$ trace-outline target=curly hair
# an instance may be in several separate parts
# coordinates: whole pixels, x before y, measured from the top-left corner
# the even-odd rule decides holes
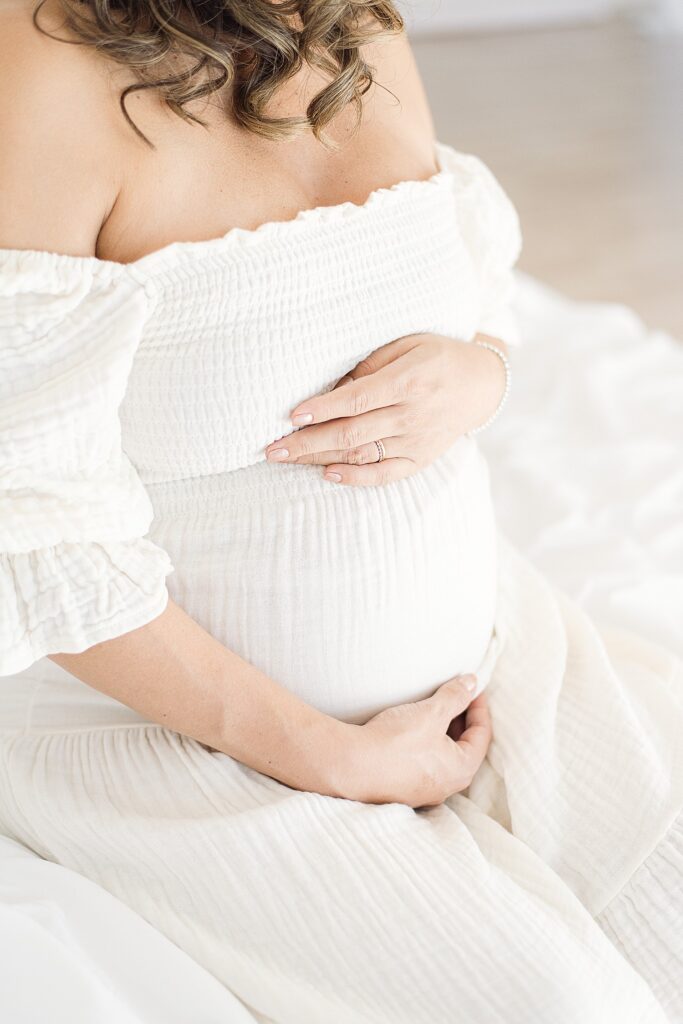
[[[57,37],[40,26],[38,16],[47,0],[40,0],[32,15],[37,30],[61,41],[90,46],[133,71],[136,81],[121,91],[120,106],[126,121],[147,144],[153,145],[130,118],[125,101],[135,90],[156,89],[171,110],[185,120],[205,125],[202,119],[187,109],[191,101],[228,87],[230,112],[242,127],[273,140],[284,139],[309,128],[324,145],[330,145],[323,129],[350,103],[356,108],[356,129],[362,116],[362,97],[372,85],[374,69],[362,58],[361,47],[370,41],[402,31],[404,21],[390,0],[163,0],[59,0],[71,38]],[[278,89],[305,64],[330,80],[310,101],[303,116],[271,118],[264,111]]]

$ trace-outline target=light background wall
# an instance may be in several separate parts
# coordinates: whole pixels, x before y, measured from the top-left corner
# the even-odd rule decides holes
[[[655,0],[649,6],[644,23],[657,30],[683,32],[683,0]]]
[[[478,31],[432,26],[429,32],[413,32],[413,46],[431,104],[439,137],[462,151],[476,153],[489,165],[511,196],[520,214],[525,240],[521,268],[575,298],[622,302],[638,311],[651,326],[666,328],[683,340],[683,33],[674,33],[683,0],[668,0],[647,7],[648,17],[609,17],[599,0],[593,10],[606,16],[560,23],[539,21]],[[453,0],[449,13],[480,10],[504,12],[497,0]],[[530,11],[529,0],[504,0],[506,26],[511,12]],[[577,12],[582,1],[554,0],[554,5]],[[422,13],[435,9],[433,0],[423,0]]]
[[[476,30],[529,27],[545,25],[596,22],[622,14],[645,14],[652,25],[683,28],[683,0],[402,0],[399,5],[411,30],[416,33],[431,33],[447,30]]]

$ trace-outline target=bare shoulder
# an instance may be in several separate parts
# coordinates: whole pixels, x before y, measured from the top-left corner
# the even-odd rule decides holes
[[[0,206],[0,248],[43,249],[77,255],[93,255],[99,229],[118,193],[119,139],[120,127],[110,70],[91,48],[57,40],[39,31],[33,24],[34,0],[0,0],[0,136],[3,142],[0,152],[0,191],[5,199]],[[49,0],[39,12],[39,23],[51,34],[64,37],[58,3]]]
[[[392,37],[367,44],[363,49],[363,56],[374,69],[374,84],[369,110],[371,118],[381,117],[403,141],[409,143],[417,154],[423,154],[427,165],[432,161],[435,129],[429,102],[407,33],[403,30]]]

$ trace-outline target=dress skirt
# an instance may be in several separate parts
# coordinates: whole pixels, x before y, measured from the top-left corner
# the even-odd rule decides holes
[[[3,685],[0,726],[0,830],[45,858],[80,872],[122,900],[220,980],[245,1007],[244,1019],[281,1024],[657,1024],[683,1020],[683,754],[683,670],[669,653],[624,633],[599,631],[576,605],[555,589],[501,536],[500,588],[495,630],[501,647],[488,686],[495,736],[488,756],[469,790],[434,808],[416,810],[400,804],[374,805],[294,790],[220,752],[149,721],[63,672],[30,669]]]

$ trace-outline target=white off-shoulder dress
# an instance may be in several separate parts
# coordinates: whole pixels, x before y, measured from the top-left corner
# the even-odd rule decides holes
[[[438,173],[377,190],[361,206],[349,202],[202,242],[175,243],[129,264],[36,251],[0,250],[0,829],[45,857],[80,871],[122,899],[220,979],[245,1009],[234,1021],[417,1024],[545,1024],[667,1021],[673,930],[659,881],[638,897],[657,857],[683,886],[682,670],[674,658],[635,639],[615,652],[579,610],[546,584],[497,532],[486,462],[474,437],[465,436],[420,473],[381,487],[344,487],[324,481],[319,467],[267,463],[263,447],[290,431],[289,412],[297,403],[325,389],[374,349],[407,333],[432,332],[468,341],[479,331],[517,342],[509,301],[521,237],[516,212],[493,175],[478,159],[438,143]],[[295,791],[231,758],[157,724],[76,680],[44,656],[78,651],[143,625],[162,613],[169,595],[219,640],[327,714],[359,724],[386,706],[422,698],[455,673],[475,671],[490,691],[497,738],[471,790],[429,810],[370,805]]]

